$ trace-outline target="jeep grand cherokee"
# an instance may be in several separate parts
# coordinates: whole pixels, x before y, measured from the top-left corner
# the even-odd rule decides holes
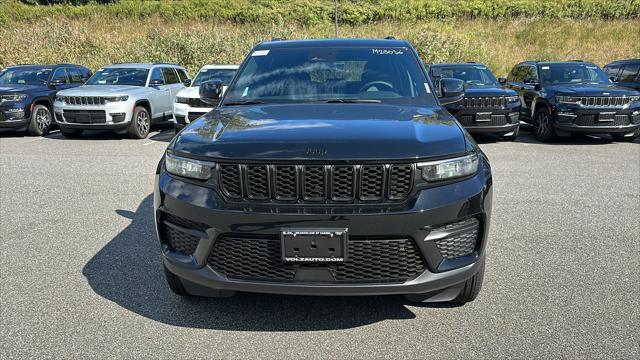
[[[409,42],[397,40],[338,39],[334,40],[275,41],[258,44],[245,59],[217,108],[189,125],[172,140],[158,166],[154,201],[155,219],[168,285],[179,295],[228,296],[237,291],[315,295],[368,295],[403,294],[415,301],[450,301],[463,304],[476,298],[482,283],[492,198],[492,177],[487,157],[442,105],[463,98],[463,82],[457,79],[443,79],[436,90],[429,80],[426,68]],[[222,93],[222,81],[211,81],[200,85],[201,99],[215,103]]]

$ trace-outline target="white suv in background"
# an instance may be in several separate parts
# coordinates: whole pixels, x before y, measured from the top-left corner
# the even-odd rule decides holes
[[[237,65],[206,65],[200,69],[190,86],[180,91],[176,97],[173,109],[176,132],[178,132],[189,123],[212,110],[212,106],[201,101],[199,95],[199,87],[201,83],[216,79],[222,80],[224,86],[223,92],[231,81],[239,66]]]
[[[54,104],[55,119],[64,137],[79,137],[84,130],[112,130],[117,133],[127,133],[132,138],[147,138],[152,122],[171,120],[173,115],[173,103],[176,96],[190,81],[185,67],[172,64],[158,63],[156,64],[113,64],[99,69],[83,86],[58,92]]]

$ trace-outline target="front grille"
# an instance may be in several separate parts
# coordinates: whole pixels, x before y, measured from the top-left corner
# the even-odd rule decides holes
[[[194,112],[189,112],[187,116],[189,120],[189,122],[193,122],[194,121],[203,115],[207,114],[206,113]]]
[[[411,239],[382,239],[378,240],[353,238],[349,239],[347,260],[343,263],[330,265],[302,264],[286,263],[282,259],[280,239],[276,236],[265,236],[241,234],[222,234],[216,241],[213,249],[208,259],[208,265],[216,271],[232,278],[260,281],[294,281],[297,268],[316,268],[321,267],[329,269],[335,282],[358,283],[365,282],[404,282],[419,275],[426,270],[426,262]]]
[[[321,203],[325,202],[346,203],[374,201],[401,201],[406,199],[413,189],[414,175],[414,166],[410,164],[370,165],[308,165],[226,164],[219,164],[219,185],[222,193],[228,198],[235,200],[297,202]]]
[[[464,127],[489,126],[503,126],[508,124],[509,120],[508,115],[504,114],[499,114],[487,116],[486,120],[482,121],[477,115],[469,114],[467,115],[461,115],[457,117],[458,122]]]
[[[201,232],[204,237],[206,235],[205,231],[209,227],[205,224],[200,223],[187,219],[166,213],[161,216],[160,231],[161,240],[165,244],[173,251],[182,253],[187,255],[191,255],[194,253],[200,239],[201,238],[189,232],[181,231],[183,227],[186,230],[195,230]]]
[[[501,96],[497,96],[493,97],[464,97],[460,103],[462,107],[469,108],[502,108],[506,107],[507,103],[507,97]]]
[[[101,105],[105,105],[106,103],[105,97],[85,96],[63,96],[62,99],[65,104],[72,105],[85,105],[90,106]]]
[[[615,96],[617,97],[609,96],[593,96],[589,97],[579,97],[582,106],[589,107],[620,107],[625,105],[630,102],[630,98],[626,96]]]
[[[106,123],[106,115],[105,111],[97,110],[63,110],[63,116],[65,121],[69,123],[97,124],[98,123]]]
[[[605,127],[618,126],[625,126],[630,125],[630,119],[629,115],[624,114],[620,114],[612,115],[608,118],[606,118],[610,121],[601,121],[600,118],[601,115],[597,114],[589,114],[585,115],[579,115],[575,120],[574,124],[578,126],[601,126]]]
[[[453,259],[472,254],[475,250],[479,231],[479,221],[476,217],[465,220],[456,222],[433,228],[427,239],[434,237],[434,241],[444,259]]]

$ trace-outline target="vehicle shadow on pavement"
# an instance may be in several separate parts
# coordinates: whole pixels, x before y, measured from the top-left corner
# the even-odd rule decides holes
[[[403,298],[394,296],[378,297],[320,297],[286,296],[238,293],[235,297],[221,299],[207,298],[183,298],[172,293],[165,281],[160,256],[160,250],[155,235],[151,194],[144,199],[136,211],[116,210],[118,215],[131,219],[131,224],[116,236],[96,254],[90,260],[83,268],[83,273],[92,289],[99,295],[131,311],[156,321],[176,326],[210,329],[244,331],[308,331],[353,328],[389,319],[413,319],[416,315],[405,306],[406,302]]]

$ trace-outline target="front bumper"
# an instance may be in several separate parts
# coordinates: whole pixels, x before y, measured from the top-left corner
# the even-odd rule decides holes
[[[14,103],[0,106],[0,130],[19,131],[26,130],[29,124],[31,115],[30,110],[30,105],[21,103]]]
[[[102,105],[71,105],[56,101],[54,104],[54,114],[56,122],[60,128],[65,129],[104,130],[123,130],[128,128],[132,118],[134,105],[132,101],[117,102],[109,103]],[[83,121],[78,119],[80,113],[84,117]]]
[[[169,175],[163,170],[157,175],[154,202],[156,226],[166,268],[184,280],[189,291],[197,295],[206,295],[206,289],[268,293],[308,295],[371,295],[428,293],[455,289],[454,294],[465,281],[476,274],[483,262],[490,220],[492,196],[492,180],[488,164],[483,160],[476,175],[461,181],[421,190],[414,198],[404,205],[395,207],[383,206],[283,206],[271,204],[239,205],[225,203],[214,189],[202,187]],[[291,281],[269,281],[229,277],[216,269],[216,264],[211,262],[211,255],[216,243],[225,234],[247,234],[251,236],[277,237],[283,227],[314,228],[348,228],[350,238],[384,239],[391,238],[408,238],[413,242],[425,261],[425,269],[416,276],[401,282],[361,282],[311,281],[301,277]],[[445,258],[429,235],[434,233],[437,226],[471,218],[478,218],[480,225],[474,250],[467,255],[456,258]],[[174,251],[164,244],[162,233],[163,219],[168,214],[185,219],[189,222],[205,224],[207,229],[201,236],[197,246],[190,256]]]
[[[192,107],[187,104],[181,103],[174,103],[173,112],[174,116],[174,120],[176,125],[176,129],[181,129],[188,124],[194,121],[201,116],[211,111],[211,108]]]
[[[459,123],[470,133],[482,133],[507,134],[516,131],[519,127],[519,106],[514,106],[503,108],[464,108],[459,106],[447,107],[450,113],[455,116]]]
[[[561,104],[557,104],[554,109],[555,120],[554,125],[555,129],[562,132],[573,133],[612,133],[623,134],[633,132],[640,127],[640,108],[581,108],[573,105]],[[606,116],[606,121],[601,120]]]

